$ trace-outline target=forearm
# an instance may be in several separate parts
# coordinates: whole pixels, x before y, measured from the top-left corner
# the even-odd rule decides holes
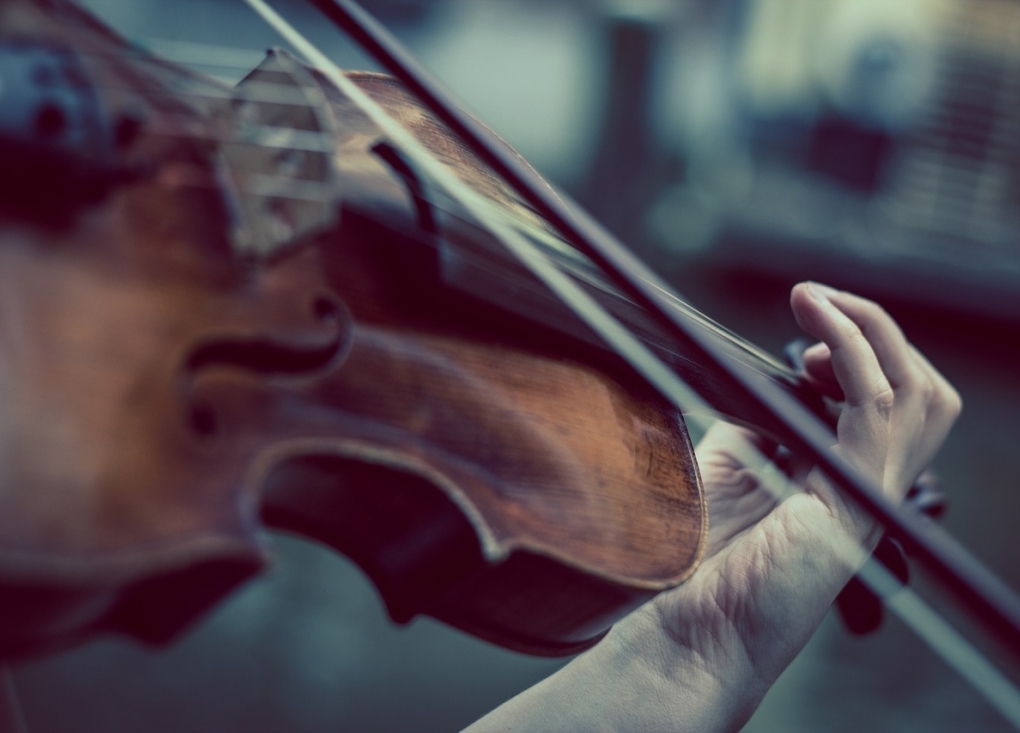
[[[683,731],[737,731],[750,716],[767,690],[767,685],[755,677],[751,664],[741,662],[744,652],[737,641],[731,651],[734,663],[727,665],[726,679],[720,679],[714,667],[667,636],[652,609],[643,609],[620,622],[603,641],[552,676],[515,697],[470,727],[465,733],[520,731],[566,732],[587,731],[598,732],[625,731],[629,733]]]

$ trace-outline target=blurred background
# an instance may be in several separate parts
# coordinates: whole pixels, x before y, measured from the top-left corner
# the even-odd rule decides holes
[[[786,306],[790,284],[810,277],[881,300],[963,395],[966,409],[937,466],[952,501],[945,526],[1014,588],[1020,588],[1020,571],[1012,561],[1017,543],[1020,383],[1020,3],[1010,0],[376,0],[366,3],[473,111],[638,251],[698,307],[751,340],[776,351],[798,333]],[[102,640],[70,653],[15,668],[15,679],[32,733],[83,731],[450,731],[464,725],[564,663],[507,653],[424,619],[396,629],[360,571],[335,554],[295,539],[279,537],[277,565],[169,649],[152,651],[118,640]],[[830,617],[748,725],[747,731],[1000,731],[1008,726],[895,618],[866,639],[851,637]],[[258,63],[266,47],[282,43],[238,0],[88,0],[85,4],[125,35],[170,58],[233,82]],[[307,8],[292,0],[279,6],[345,67],[372,67]]]

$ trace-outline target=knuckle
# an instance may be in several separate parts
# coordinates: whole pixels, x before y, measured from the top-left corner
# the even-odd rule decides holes
[[[950,385],[946,384],[943,389],[938,392],[938,400],[941,411],[954,420],[961,412],[963,407],[963,402],[961,397],[957,391]]]
[[[888,417],[892,412],[896,401],[895,394],[892,388],[887,385],[878,391],[873,400],[873,404],[882,415]]]
[[[941,400],[941,396],[936,386],[931,380],[921,378],[918,383],[918,388],[920,396],[924,403],[928,405],[937,405]]]
[[[863,313],[871,321],[887,318],[889,318],[888,314],[882,306],[875,302],[867,299],[862,299],[861,306]]]
[[[954,415],[958,415],[962,412],[964,404],[962,397],[956,390],[951,388],[950,390],[951,394]]]
[[[925,381],[926,395],[930,404],[952,412],[959,412],[962,408],[962,398],[952,384],[939,374],[935,373]]]
[[[892,321],[892,319],[881,305],[873,301],[865,299],[860,299],[857,309],[858,318],[862,321],[865,329],[877,326],[886,322]]]

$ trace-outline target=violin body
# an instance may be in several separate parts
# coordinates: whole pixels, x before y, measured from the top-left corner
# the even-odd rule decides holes
[[[594,642],[618,617],[692,573],[705,546],[707,521],[694,454],[682,418],[603,349],[452,290],[442,279],[444,254],[483,234],[467,218],[433,206],[421,181],[364,116],[324,80],[279,51],[233,91],[132,49],[69,2],[8,0],[0,5],[0,46],[17,49],[19,69],[48,64],[65,72],[67,93],[55,102],[26,81],[21,100],[33,125],[0,126],[0,146],[36,152],[50,167],[23,166],[21,194],[12,187],[0,212],[0,657],[21,657],[67,646],[98,632],[115,631],[156,643],[169,640],[270,560],[266,529],[291,530],[345,552],[369,574],[397,622],[424,613],[504,646],[547,655],[574,652]],[[363,73],[352,78],[498,205],[529,217],[527,209],[391,79]],[[45,206],[37,201],[54,171],[72,182]],[[64,120],[55,132],[44,124],[54,105]]]

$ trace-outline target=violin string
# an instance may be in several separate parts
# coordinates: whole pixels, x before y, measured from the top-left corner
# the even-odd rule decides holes
[[[302,150],[314,152],[330,152],[333,143],[326,132],[255,125],[247,122],[243,127],[234,127],[233,136],[168,130],[146,130],[149,135],[203,140],[216,143],[235,143],[286,150]],[[301,88],[292,85],[247,79],[243,85],[227,88],[214,83],[198,92],[184,92],[182,96],[189,96],[227,101],[244,101],[306,107],[309,103]],[[558,254],[580,261],[587,270],[588,282],[617,297],[634,303],[602,276],[596,284],[591,278],[599,271],[590,260],[555,232],[534,225],[493,203],[482,199],[479,206],[488,206],[488,218],[503,216],[509,224]],[[691,320],[756,360],[767,364],[773,373],[786,373],[791,380],[797,376],[770,353],[741,337],[669,293],[663,292],[673,305]],[[218,45],[149,38],[148,45],[175,49],[181,62],[203,65],[192,57],[197,53],[226,64],[228,58],[232,67],[251,71],[261,58],[258,52]],[[287,197],[296,199],[326,201],[329,195],[316,195],[301,181]],[[237,186],[239,192],[257,195],[280,194],[282,180],[274,180],[272,185],[253,188]],[[206,187],[214,185],[206,183],[207,175],[184,175],[174,176],[175,185]],[[123,53],[159,65],[164,59],[154,58],[143,42],[139,53]],[[113,55],[94,52],[88,55]],[[747,365],[755,369],[754,360]]]
[[[151,59],[150,47],[159,52],[159,57],[165,56],[166,49],[171,51],[169,58],[190,65],[213,65],[249,71],[258,64],[262,56],[254,50],[218,45],[154,38],[150,38],[140,44],[142,56],[157,64],[163,59]],[[211,87],[205,91],[186,93],[191,96],[229,100],[240,98],[249,101],[301,106],[308,105],[305,97],[295,98],[295,93],[300,94],[300,90],[291,85],[253,80],[248,80],[242,87],[226,88]],[[795,376],[785,365],[768,352],[733,332],[667,291],[662,294],[689,319],[754,359],[767,364],[772,372],[788,373],[791,378]],[[503,216],[520,231],[559,253],[582,261],[591,273],[599,272],[592,262],[562,237],[554,232],[531,224],[490,202],[482,202],[489,205],[489,216]],[[244,140],[227,139],[213,135],[197,136],[215,142],[241,142],[258,146],[324,151],[328,143],[309,142],[304,145],[285,145],[252,138],[256,131],[249,133],[246,125]],[[602,277],[598,286],[616,296],[632,301]],[[326,134],[301,131],[310,136],[322,137]],[[747,364],[754,368],[754,361]]]
[[[265,54],[264,50],[259,49],[228,46],[224,44],[212,44],[155,37],[149,37],[134,40],[140,47],[172,62],[196,67],[228,69],[246,74],[260,63]]]
[[[339,68],[262,0],[244,0],[258,14],[347,96],[431,179],[481,221],[485,221],[491,231],[530,270],[640,374],[683,412],[694,417],[700,429],[707,429],[706,416],[715,414],[711,407],[643,344],[566,274],[562,272],[512,226],[507,225],[502,217],[486,220],[486,203],[479,204],[480,195],[463,185],[457,177],[422,147],[415,138],[345,76]],[[967,653],[942,658],[959,671],[960,658],[965,655],[971,664],[962,666],[964,678],[973,683],[982,681],[991,670],[997,681],[992,694],[983,684],[975,688],[997,709],[1001,710],[1020,730],[1020,694],[1005,677],[996,672],[970,643],[958,636]],[[765,476],[778,474],[778,468],[756,448],[757,456],[748,456],[749,466],[758,466]],[[897,613],[909,615],[911,628],[924,630],[926,624],[910,615],[918,604],[900,604]],[[947,650],[922,630],[921,637],[940,655]],[[877,582],[872,578],[863,578],[864,582]]]
[[[296,151],[332,154],[336,145],[330,131],[302,129],[246,121],[242,124],[232,124],[222,131],[216,131],[175,128],[171,123],[160,127],[150,122],[143,129],[144,136],[224,144],[237,144],[285,152]],[[321,88],[295,83],[268,82],[260,79],[244,79],[232,88],[195,72],[197,80],[205,82],[196,89],[177,90],[177,98],[189,98],[236,104],[241,102],[318,110],[323,102]],[[334,198],[332,188],[313,179],[248,172],[243,183],[234,181],[231,185],[238,193],[265,197],[269,196],[326,203]],[[220,189],[223,184],[209,171],[189,160],[168,158],[160,161],[159,172],[151,181],[158,186]],[[126,58],[147,63],[158,68],[167,62],[143,48],[130,47],[122,52],[76,51],[84,57],[112,58],[116,60]],[[187,110],[172,107],[161,111],[160,120],[176,119],[191,120]],[[129,85],[107,82],[96,86],[106,92],[135,93]],[[258,58],[246,71],[256,70]]]
[[[556,253],[583,263],[588,275],[587,281],[615,296],[634,303],[604,278],[593,284],[591,277],[599,271],[590,260],[558,234],[530,223],[492,202],[482,199],[478,204],[488,206],[488,217],[503,216],[508,223]],[[332,141],[324,142],[325,133],[246,125],[241,131],[241,139],[214,135],[197,136],[212,142],[236,142],[264,147],[328,152]],[[232,67],[249,71],[260,61],[258,52],[225,46],[160,39],[149,39],[141,48],[148,54],[148,46],[174,50],[181,61],[203,65],[202,58],[215,61],[217,65],[226,65],[228,61]],[[211,88],[193,95],[228,100],[241,99],[248,101],[305,106],[308,102],[299,89],[289,85],[248,79],[242,86],[231,89]],[[795,374],[768,352],[734,333],[670,293],[664,293],[675,307],[696,323],[759,362],[767,363],[773,373],[787,373],[790,378],[795,378]],[[281,136],[274,142],[272,136],[284,131],[299,135],[306,142],[284,143]],[[296,193],[291,198],[326,200],[319,197]],[[264,190],[250,191],[241,192],[264,196]],[[162,134],[173,137],[178,133],[168,132]],[[278,185],[271,189],[278,192]],[[752,360],[748,365],[755,368]]]
[[[690,320],[758,361],[766,363],[775,371],[793,373],[790,369],[771,354],[755,344],[741,337],[669,292],[662,291],[663,296],[667,298],[674,307],[685,314]],[[577,250],[567,240],[555,233],[529,223],[507,211],[491,201],[484,201],[492,216],[502,216],[521,233],[531,237],[548,249],[583,264],[587,281],[592,282],[591,277],[599,273],[598,268],[582,253]],[[635,303],[603,277],[598,277],[598,287],[633,304]],[[747,366],[754,368],[754,362],[748,362]]]
[[[110,59],[117,61],[128,59],[136,63],[143,63],[165,71],[164,64],[173,63],[173,69],[179,73],[183,68],[198,85],[187,89],[174,89],[175,98],[197,98],[227,101],[240,100],[285,105],[308,106],[307,97],[299,96],[302,91],[297,85],[243,78],[257,69],[267,52],[253,53],[252,63],[245,66],[243,75],[238,80],[225,80],[197,71],[195,62],[187,59],[166,59],[150,51],[144,46],[128,46],[124,51],[106,51],[79,49],[75,50],[75,55],[86,58]],[[109,81],[94,85],[102,90],[132,94],[138,91],[125,84]]]
[[[526,221],[515,213],[488,199],[480,199],[479,206],[487,209],[489,220],[500,217],[509,226],[514,227],[519,233],[532,239],[532,244],[542,248],[546,257],[554,260],[558,268],[568,272],[576,279],[624,303],[637,307],[635,303],[605,278],[591,260],[556,233]],[[669,293],[664,293],[675,307],[689,316],[693,321],[746,356],[743,365],[769,379],[780,373],[792,382],[799,378],[796,372],[767,352],[737,335]],[[461,217],[426,197],[427,202],[446,215],[457,218]],[[680,355],[665,340],[658,345],[674,356]],[[489,272],[499,275],[495,267],[489,267]]]

